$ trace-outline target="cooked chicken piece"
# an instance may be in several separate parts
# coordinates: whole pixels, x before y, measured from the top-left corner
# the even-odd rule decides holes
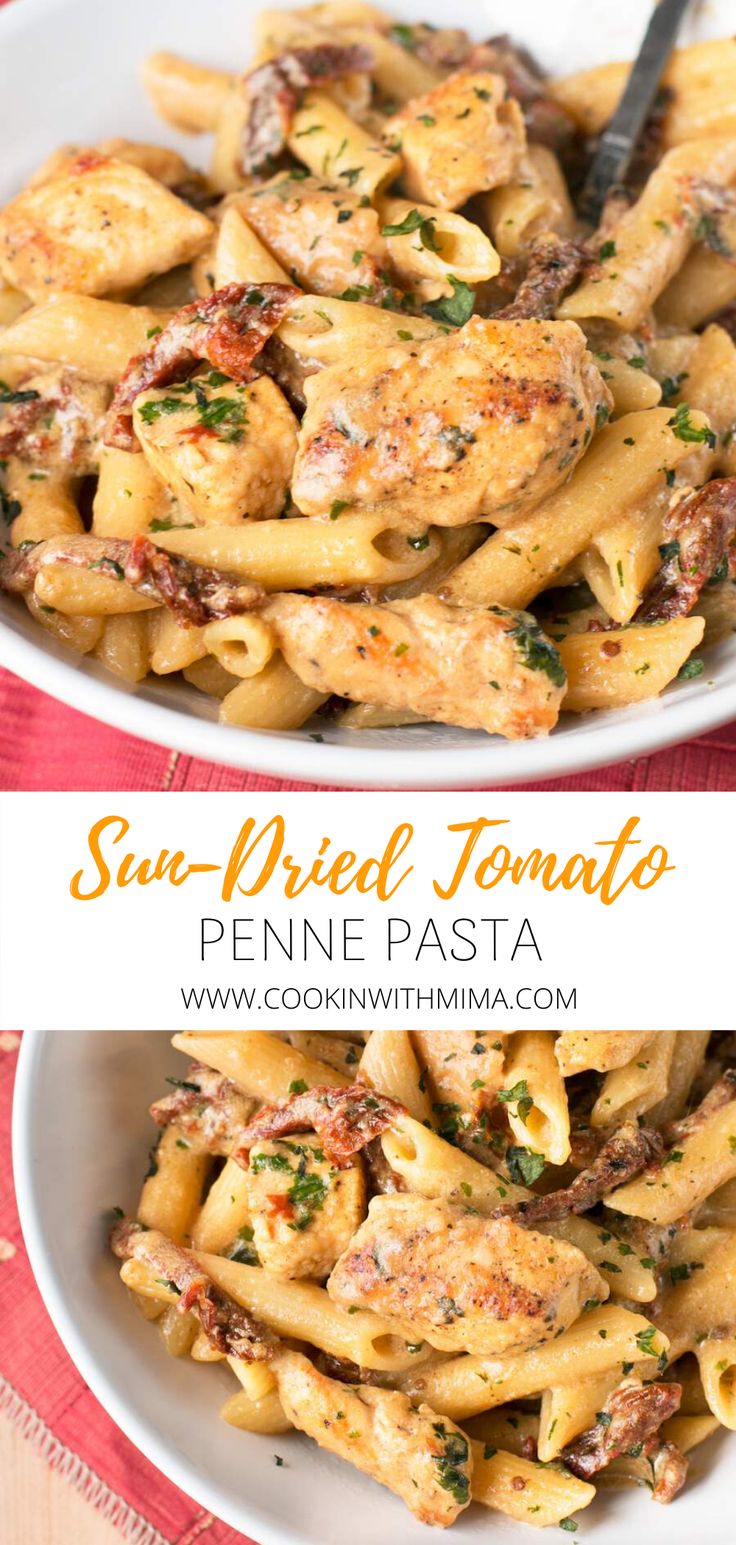
[[[608,1298],[608,1285],[578,1248],[559,1239],[525,1230],[510,1217],[488,1219],[442,1201],[408,1194],[373,1198],[367,1218],[336,1265],[326,1286],[330,1296],[342,1306],[358,1305],[395,1320],[414,1340],[420,1335],[440,1350],[496,1355],[532,1346],[558,1335],[574,1322],[587,1298]]]
[[[439,1104],[449,1113],[459,1111],[476,1117],[493,1102],[493,1096],[503,1081],[504,1041],[497,1033],[488,1031],[460,1031],[412,1031],[411,1037],[418,1060],[429,1076],[435,1110]]]
[[[0,386],[0,456],[15,455],[26,461],[43,464],[44,472],[54,469],[65,470],[76,476],[82,476],[95,472],[110,393],[105,384],[90,380],[66,367],[49,368],[26,379],[17,390],[4,391]]]
[[[235,524],[247,519],[276,519],[284,506],[296,451],[298,423],[279,387],[265,375],[248,384],[234,382],[220,372],[211,371],[174,387],[151,388],[135,399],[133,418],[135,432],[149,463],[174,496],[199,524]]]
[[[504,77],[508,92],[522,107],[529,140],[560,150],[567,148],[576,131],[575,121],[565,109],[546,93],[545,78],[535,59],[507,35],[499,35],[476,44],[463,29],[438,28],[419,23],[395,29],[394,38],[413,55],[432,69],[444,72],[462,68],[489,71]]]
[[[156,1101],[150,1108],[150,1116],[161,1128],[174,1122],[195,1149],[226,1157],[255,1110],[256,1103],[237,1084],[218,1072],[197,1062],[191,1062],[184,1079],[170,1078],[166,1081],[174,1086],[172,1093]]]
[[[401,1497],[412,1513],[424,1523],[444,1527],[451,1525],[471,1500],[472,1458],[468,1439],[450,1419],[438,1416],[427,1404],[416,1406],[403,1394],[363,1385],[347,1386],[318,1372],[305,1356],[292,1351],[280,1354],[274,1365],[282,1407],[294,1426],[310,1435],[318,1444],[367,1473]]]
[[[256,373],[252,364],[282,320],[290,303],[300,293],[291,286],[278,283],[267,283],[256,288],[247,284],[230,283],[202,299],[183,306],[157,334],[146,351],[132,358],[117,385],[108,417],[105,439],[107,444],[129,451],[140,449],[132,428],[132,405],[143,392],[152,387],[162,387],[187,380],[194,372],[199,361],[207,360],[214,368],[240,383],[252,381]]]
[[[264,594],[258,585],[233,582],[221,573],[160,551],[142,534],[130,541],[113,538],[102,539],[91,535],[76,535],[43,541],[7,553],[0,561],[0,589],[13,594],[27,594],[33,589],[37,575],[46,565],[65,564],[81,568],[96,568],[111,579],[125,583],[151,601],[168,607],[184,625],[204,626],[208,622],[249,611],[263,602]]]
[[[234,1156],[244,1167],[248,1167],[248,1155],[251,1148],[265,1140],[313,1129],[321,1140],[321,1147],[338,1168],[348,1165],[354,1156],[405,1112],[401,1104],[388,1096],[377,1093],[360,1083],[346,1086],[317,1086],[296,1092],[283,1105],[265,1105],[241,1135],[239,1147]]]
[[[482,729],[513,739],[546,734],[557,721],[565,680],[556,650],[529,615],[493,608],[452,606],[429,594],[381,605],[352,604],[328,598],[279,593],[269,601],[263,613],[277,633],[282,654],[293,671],[307,685],[327,693],[397,709],[409,709],[428,720]]]
[[[0,273],[35,300],[45,300],[53,291],[71,291],[96,297],[138,286],[151,276],[193,259],[213,235],[213,224],[132,163],[90,152],[61,167],[56,175],[39,185],[25,190],[0,212]]]
[[[343,184],[335,186],[303,173],[281,173],[261,187],[245,191],[239,198],[239,209],[260,238],[297,283],[314,293],[339,297],[346,291],[355,291],[352,298],[380,299],[386,289],[379,276],[379,265],[386,257],[377,211]]]
[[[238,1303],[214,1284],[199,1264],[195,1255],[156,1230],[149,1230],[130,1220],[122,1219],[111,1229],[110,1244],[113,1253],[121,1260],[137,1259],[157,1274],[164,1285],[179,1296],[178,1309],[183,1313],[193,1313],[199,1321],[208,1340],[215,1351],[249,1361],[262,1361],[272,1358],[277,1342],[273,1334]]]
[[[650,1036],[650,1032],[644,1031],[583,1032],[579,1031],[563,1031],[558,1035],[555,1046],[555,1053],[562,1075],[566,1078],[589,1069],[604,1072],[624,1065],[634,1057]]]
[[[245,76],[243,83],[248,109],[242,148],[241,167],[246,175],[268,164],[272,166],[285,149],[294,114],[307,88],[356,72],[369,72],[374,62],[370,50],[362,46],[324,43],[309,47],[294,47],[279,56],[269,59]]]
[[[613,402],[578,327],[534,320],[498,322],[474,317],[461,328],[441,337],[377,348],[342,364],[325,368],[305,379],[306,412],[301,426],[293,483],[294,502],[307,515],[326,515],[335,505],[390,509],[402,517],[447,526],[464,525],[499,513],[521,515],[553,491],[570,475],[593,434],[597,416]]]
[[[27,186],[35,187],[55,176],[62,168],[82,156],[95,155],[127,162],[138,167],[177,195],[181,199],[198,207],[210,197],[207,179],[174,150],[160,145],[117,137],[97,141],[93,146],[66,144],[54,151],[32,176]]]
[[[254,1233],[254,1245],[263,1268],[281,1278],[326,1278],[365,1215],[365,1182],[359,1156],[348,1167],[335,1168],[316,1139],[300,1133],[293,1137],[259,1142],[250,1151],[247,1192],[249,1217]]]
[[[504,77],[485,70],[466,70],[449,77],[424,96],[412,98],[401,111],[387,121],[384,132],[388,143],[400,147],[403,165],[402,184],[407,197],[419,199],[445,209],[457,209],[473,196],[511,181],[527,145],[522,109],[508,94]],[[457,120],[462,120],[460,134]]]

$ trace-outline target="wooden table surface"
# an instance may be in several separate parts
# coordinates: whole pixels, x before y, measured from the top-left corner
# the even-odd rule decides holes
[[[122,1536],[112,1525],[104,1520],[75,1490],[73,1486],[50,1469],[29,1440],[18,1436],[9,1420],[0,1413],[0,1537],[4,1545],[121,1545]]]

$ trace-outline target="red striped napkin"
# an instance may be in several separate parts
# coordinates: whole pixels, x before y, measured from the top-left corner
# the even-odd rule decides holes
[[[0,790],[262,791],[314,789],[315,785],[276,779],[211,763],[125,735],[66,707],[0,669]],[[538,791],[646,792],[651,791],[733,791],[736,787],[736,721],[709,734],[650,756],[624,761],[596,771],[523,786]]]
[[[12,1091],[20,1036],[6,1032],[0,1034],[0,1326],[0,1417],[9,1418],[21,1434],[37,1447],[47,1462],[134,1545],[255,1545],[217,1519],[171,1484],[123,1435],[101,1407],[72,1364],[54,1330],[36,1288],[22,1238],[13,1189],[10,1136]],[[8,1522],[4,1517],[0,1523],[2,1538]]]

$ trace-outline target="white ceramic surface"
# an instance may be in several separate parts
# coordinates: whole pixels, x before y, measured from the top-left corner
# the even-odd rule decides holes
[[[59,1334],[93,1392],[130,1439],[176,1484],[215,1514],[264,1545],[349,1545],[427,1545],[435,1536],[411,1518],[397,1498],[297,1435],[262,1437],[237,1431],[219,1421],[217,1411],[233,1384],[224,1371],[168,1358],[153,1328],[142,1320],[118,1281],[115,1264],[105,1250],[104,1215],[114,1204],[133,1209],[153,1132],[146,1105],[161,1091],[164,1073],[182,1068],[165,1035],[147,1032],[42,1032],[24,1036],[15,1095],[13,1144],[15,1181],[25,1241],[40,1290]],[[653,1505],[644,1490],[603,1494],[579,1517],[578,1539],[598,1545],[620,1545],[624,1538],[653,1545],[732,1544],[731,1499],[736,1436],[725,1435],[711,1439],[693,1454],[689,1486],[670,1509]],[[510,1545],[533,1545],[538,1533],[475,1506],[455,1524],[448,1540],[460,1545],[498,1535]],[[274,1452],[284,1457],[283,1467],[274,1465]]]
[[[352,735],[321,723],[293,733],[261,733],[219,726],[214,704],[192,688],[159,678],[129,689],[89,659],[78,661],[44,634],[20,605],[0,597],[0,662],[63,701],[119,728],[192,754],[283,777],[344,786],[443,788],[515,784],[577,772],[648,752],[707,731],[736,714],[736,649],[729,643],[709,655],[704,677],[672,686],[661,700],[632,709],[585,717],[566,716],[549,740],[512,744],[476,733],[430,725]],[[54,146],[71,139],[84,143],[112,133],[170,143],[205,165],[208,139],[186,139],[164,128],[147,103],[136,73],[141,58],[152,49],[168,48],[215,65],[235,67],[249,58],[249,20],[259,7],[258,0],[127,0],[119,6],[94,0],[14,0],[0,9],[0,202],[11,195]],[[645,0],[518,0],[512,12],[492,0],[474,0],[459,8],[444,0],[396,0],[396,11],[406,18],[466,24],[481,36],[508,29],[533,48],[546,66],[558,72],[634,53],[649,7]],[[694,6],[682,38],[729,34],[736,23],[736,0],[709,0]],[[324,742],[310,740],[309,728],[320,731]]]

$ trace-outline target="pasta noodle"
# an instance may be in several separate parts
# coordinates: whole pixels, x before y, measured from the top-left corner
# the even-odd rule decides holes
[[[134,1218],[117,1217],[110,1236],[123,1281],[146,1317],[158,1324],[166,1350],[196,1367],[217,1361],[236,1383],[220,1414],[229,1425],[263,1437],[295,1428],[396,1492],[423,1522],[450,1523],[471,1501],[535,1526],[564,1525],[595,1500],[598,1486],[648,1479],[656,1500],[670,1501],[686,1480],[686,1455],[719,1428],[736,1431],[736,1228],[727,1197],[736,1181],[736,1069],[728,1065],[729,1037],[705,1032],[515,1032],[491,1041],[489,1031],[467,1032],[186,1032],[173,1037],[190,1064],[150,1110],[162,1131]]]

